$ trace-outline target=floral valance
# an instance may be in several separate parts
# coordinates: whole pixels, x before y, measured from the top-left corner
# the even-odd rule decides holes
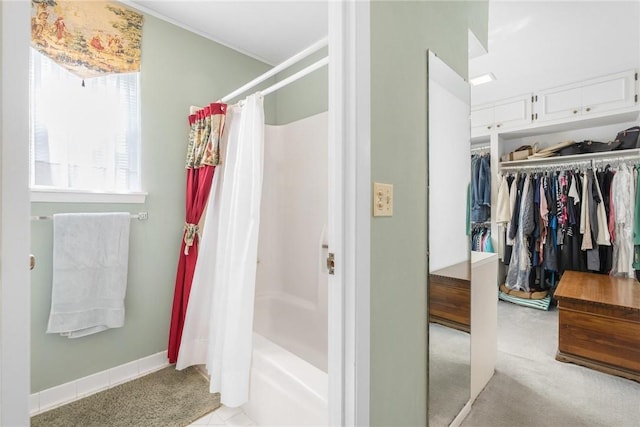
[[[108,74],[138,72],[140,68],[140,49],[142,33],[143,15],[114,2],[98,1],[52,0],[32,0],[31,29],[31,43],[33,47],[83,79]]]

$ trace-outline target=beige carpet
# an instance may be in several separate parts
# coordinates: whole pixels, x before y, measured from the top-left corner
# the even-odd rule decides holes
[[[428,425],[432,427],[447,426],[451,423],[469,400],[470,390],[470,334],[434,323],[429,323],[429,366]]]
[[[80,426],[84,427],[127,426],[172,426],[181,427],[186,426],[220,406],[219,394],[209,394],[208,381],[193,367],[178,372],[173,365],[153,373],[30,418],[32,427]]]
[[[563,363],[555,360],[558,342],[558,310],[554,308],[549,312],[516,305],[508,302],[498,301],[498,353],[496,373],[474,403],[470,413],[461,425],[468,427],[640,427],[640,384],[636,382],[569,363]]]

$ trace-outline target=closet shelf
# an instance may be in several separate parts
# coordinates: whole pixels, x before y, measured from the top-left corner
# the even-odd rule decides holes
[[[640,149],[631,149],[627,150],[619,150],[606,152],[559,156],[545,158],[511,161],[499,162],[500,169],[509,168],[509,169],[524,166],[541,166],[550,165],[550,166],[561,163],[568,163],[581,161],[598,160],[631,160],[636,159],[640,160]]]
[[[533,123],[520,129],[506,130],[500,133],[501,139],[506,140],[537,136],[552,133],[565,132],[580,129],[618,124],[637,122],[640,114],[640,107],[637,105],[623,110],[614,112],[606,111],[596,114],[587,115],[570,120],[562,119],[539,123]]]

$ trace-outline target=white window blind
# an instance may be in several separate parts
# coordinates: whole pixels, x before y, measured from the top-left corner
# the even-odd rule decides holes
[[[140,119],[139,73],[117,74],[89,78],[84,81],[84,88],[81,79],[36,50],[31,49],[31,62],[30,71],[31,87],[30,94],[31,184],[33,189],[80,190],[103,192],[140,192]]]

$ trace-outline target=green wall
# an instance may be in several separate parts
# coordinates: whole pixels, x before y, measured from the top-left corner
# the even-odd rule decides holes
[[[428,127],[427,120],[427,49],[431,49],[463,77],[468,75],[467,32],[470,22],[480,40],[485,40],[470,13],[485,14],[486,1],[470,6],[469,2],[411,1],[373,1],[371,5],[371,179],[376,182],[392,183],[394,187],[394,216],[387,218],[373,218],[371,222],[371,308],[370,425],[375,426],[418,426],[427,424],[427,300],[426,291],[427,267],[427,199],[426,195]]]
[[[146,15],[143,31],[141,78],[143,189],[149,193],[146,203],[121,205],[32,203],[32,215],[48,215],[61,212],[126,211],[133,212],[148,211],[149,221],[133,221],[131,227],[129,273],[126,301],[126,318],[124,327],[73,340],[45,333],[51,300],[52,221],[32,221],[32,252],[37,256],[38,266],[32,273],[32,377],[31,390],[35,392],[165,350],[168,342],[168,330],[180,241],[184,222],[185,188],[184,162],[188,129],[187,115],[190,105],[205,105],[221,97],[267,70],[269,66],[153,17]],[[275,121],[275,99],[265,101],[267,121]]]
[[[489,0],[472,0],[470,1],[465,1],[465,5],[467,9],[466,15],[468,16],[469,27],[474,34],[487,51],[488,49],[488,38],[489,16]]]

